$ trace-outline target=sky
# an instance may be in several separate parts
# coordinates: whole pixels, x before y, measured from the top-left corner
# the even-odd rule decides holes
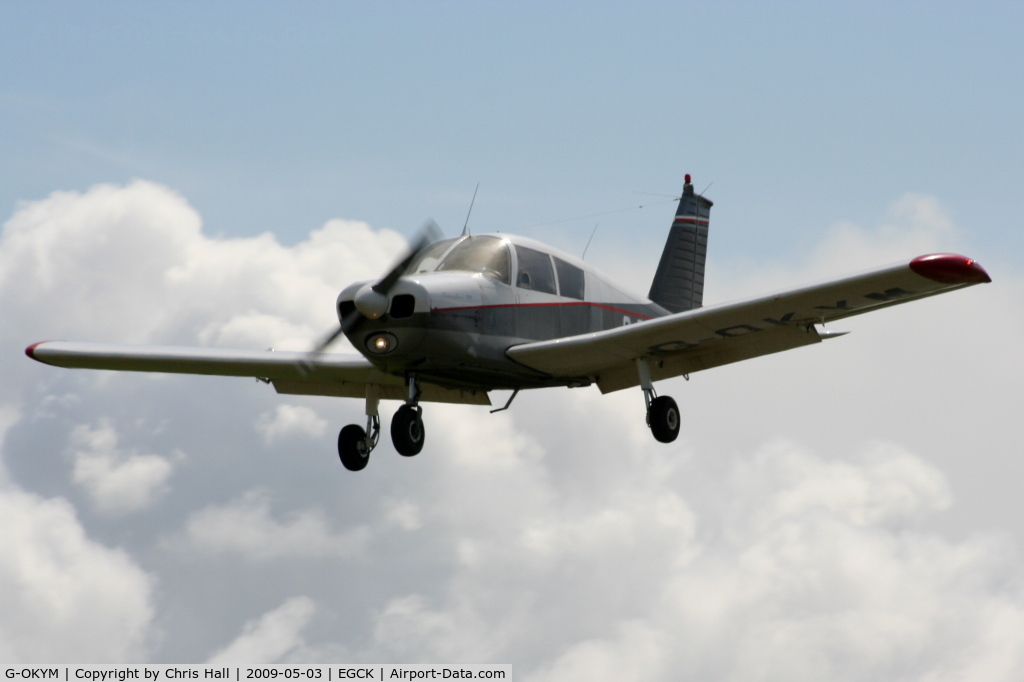
[[[341,662],[506,663],[523,680],[1017,680],[1024,674],[1024,459],[1017,430],[1024,366],[1017,345],[1024,334],[1023,208],[1017,199],[1024,172],[1021,6],[1011,3],[740,3],[13,2],[0,3],[0,538],[0,659],[9,662]],[[30,362],[23,348],[45,339],[303,350],[331,327],[335,296],[348,282],[377,277],[427,218],[458,235],[479,182],[470,228],[524,234],[578,255],[597,226],[585,258],[639,295],[648,290],[685,172],[713,201],[705,305],[826,279],[932,252],[960,252],[980,260],[993,283],[842,321],[839,340],[658,383],[684,413],[681,437],[667,447],[650,437],[640,391],[552,390],[523,393],[506,413],[470,406],[425,405],[426,446],[417,458],[400,458],[385,437],[363,473],[344,471],[336,457],[337,431],[364,418],[360,401],[279,395],[254,380],[69,371]],[[385,429],[397,403],[383,403]]]

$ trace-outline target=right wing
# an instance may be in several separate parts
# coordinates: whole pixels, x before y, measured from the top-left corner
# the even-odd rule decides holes
[[[640,383],[635,360],[647,357],[653,380],[677,376],[818,342],[835,334],[821,333],[813,326],[989,281],[989,276],[974,260],[951,254],[934,254],[857,275],[743,301],[700,308],[604,331],[514,346],[505,351],[510,358],[526,366],[557,377],[595,380],[602,392],[620,390]]]
[[[277,393],[365,398],[371,389],[381,399],[406,400],[407,392],[403,378],[382,372],[361,356],[329,353],[312,354],[289,351],[266,351],[139,345],[126,345],[57,341],[35,343],[26,349],[26,355],[40,362],[58,367],[126,371],[252,377],[273,383]],[[425,401],[465,403],[490,405],[486,392],[452,389],[421,382],[421,399]]]

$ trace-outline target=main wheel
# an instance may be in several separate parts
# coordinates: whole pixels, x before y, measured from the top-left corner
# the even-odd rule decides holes
[[[338,450],[340,459],[345,468],[351,471],[359,471],[367,466],[369,455],[365,442],[366,434],[364,429],[358,425],[352,424],[344,427],[339,434],[338,443]]]
[[[421,415],[422,409],[417,406],[403,405],[394,415],[391,425],[391,436],[396,450],[403,456],[414,456],[421,451],[424,443],[425,433]]]
[[[651,402],[648,412],[648,423],[656,440],[665,443],[670,443],[677,438],[681,422],[678,408],[674,400],[668,396],[659,396]]]

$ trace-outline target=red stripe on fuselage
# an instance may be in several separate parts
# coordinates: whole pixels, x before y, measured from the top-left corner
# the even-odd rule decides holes
[[[434,308],[430,310],[433,312],[446,312],[460,310],[483,309],[512,308],[543,307],[572,306],[588,306],[600,308],[647,320],[652,319],[650,316],[607,305],[584,301],[573,301],[571,302],[529,303],[513,304],[502,304],[467,306],[462,306],[443,308]]]

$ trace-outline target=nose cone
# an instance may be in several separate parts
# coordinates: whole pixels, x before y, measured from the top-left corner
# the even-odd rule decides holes
[[[354,299],[354,304],[356,308],[361,314],[370,319],[378,319],[387,312],[388,300],[387,294],[375,291],[369,283],[359,289]]]

